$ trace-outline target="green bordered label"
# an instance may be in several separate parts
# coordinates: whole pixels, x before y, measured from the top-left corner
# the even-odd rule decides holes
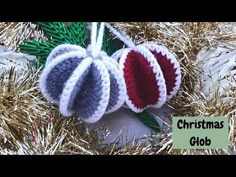
[[[228,118],[226,117],[173,117],[172,121],[173,133],[172,137],[173,141],[173,149],[227,149],[228,147],[229,135],[228,136],[229,131]]]

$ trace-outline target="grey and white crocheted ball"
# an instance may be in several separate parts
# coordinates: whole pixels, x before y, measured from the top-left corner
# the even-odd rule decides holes
[[[83,120],[89,123],[93,123],[99,120],[104,114],[113,112],[120,108],[124,103],[126,91],[125,81],[118,69],[118,63],[106,55],[106,52],[100,52],[100,54],[97,58],[93,58],[89,53],[89,51],[79,46],[67,44],[62,44],[53,49],[47,59],[45,68],[42,73],[40,79],[40,88],[43,94],[47,99],[49,101],[57,104],[62,115],[66,117],[71,116],[74,114],[78,115]]]

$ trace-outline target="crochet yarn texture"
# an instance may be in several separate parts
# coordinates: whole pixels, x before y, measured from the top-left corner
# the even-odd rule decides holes
[[[165,47],[157,44],[153,42],[148,42],[137,46],[127,37],[117,31],[110,25],[106,23],[106,25],[111,31],[114,34],[124,42],[129,48],[121,49],[119,50],[112,55],[112,58],[116,59],[119,63],[119,68],[125,80],[126,85],[127,89],[126,101],[125,101],[129,108],[135,112],[142,112],[145,108],[151,107],[160,108],[163,104],[174,96],[177,92],[180,87],[181,81],[181,73],[180,66],[177,60],[173,54]]]
[[[48,100],[57,104],[61,113],[65,116],[70,116],[74,114],[78,115],[83,120],[89,123],[93,123],[97,121],[106,113],[110,113],[117,110],[124,104],[126,92],[126,88],[124,79],[118,68],[118,63],[107,55],[105,52],[101,51],[104,28],[104,23],[101,23],[98,36],[97,35],[97,23],[92,23],[91,42],[87,49],[85,49],[77,45],[65,44],[60,45],[53,49],[47,58],[46,65],[40,77],[40,88],[43,94]]]

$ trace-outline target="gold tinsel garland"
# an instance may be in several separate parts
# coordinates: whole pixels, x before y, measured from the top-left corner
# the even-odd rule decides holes
[[[231,30],[226,30],[235,26],[227,23],[168,23],[132,22],[130,23],[113,23],[114,26],[126,32],[137,44],[149,40],[161,42],[165,45],[177,55],[182,67],[183,79],[181,89],[175,98],[168,105],[174,109],[173,115],[180,116],[184,115],[189,116],[199,115],[216,116],[226,115],[230,117],[230,147],[228,151],[218,150],[173,150],[171,147],[172,144],[171,133],[163,135],[161,142],[157,144],[153,143],[150,145],[128,145],[124,147],[118,147],[116,143],[112,145],[100,146],[101,140],[101,136],[97,136],[106,130],[95,130],[89,131],[85,129],[81,123],[75,120],[64,120],[53,106],[48,104],[42,97],[37,87],[38,72],[31,69],[17,80],[17,75],[14,69],[9,70],[1,77],[0,100],[0,153],[3,154],[230,154],[234,153],[236,141],[235,134],[235,110],[231,105],[222,102],[221,98],[216,93],[214,98],[210,100],[206,100],[196,90],[197,83],[200,70],[196,58],[197,53],[204,47],[225,43],[234,45],[235,37]],[[17,46],[22,40],[31,38],[38,39],[47,38],[37,26],[31,23],[22,22],[15,23],[0,23],[0,43],[17,52]],[[5,76],[10,78],[8,83],[3,82]],[[236,98],[235,92],[232,92],[231,98]],[[152,143],[152,138],[156,139],[155,136],[149,139]],[[236,99],[232,99],[236,105]]]

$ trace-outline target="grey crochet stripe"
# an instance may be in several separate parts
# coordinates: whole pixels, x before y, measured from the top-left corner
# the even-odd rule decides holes
[[[51,95],[52,98],[58,101],[60,100],[60,96],[63,90],[65,82],[67,81],[76,67],[82,60],[82,58],[75,57],[73,58],[69,58],[61,62],[54,67],[48,75],[46,82],[46,88],[49,95]]]
[[[73,89],[73,90],[70,97],[69,102],[67,109],[71,111],[72,111],[73,107],[73,103],[75,102],[76,98],[82,89],[85,89],[83,88],[84,84],[84,82],[87,80],[84,78],[88,78],[91,70],[91,66],[93,65],[90,65],[84,72],[78,81]]]
[[[111,109],[117,104],[120,90],[119,86],[116,79],[115,78],[112,72],[111,71],[107,71],[109,72],[110,80],[110,97],[107,109],[105,110],[108,111]]]
[[[77,113],[79,117],[86,119],[92,116],[97,109],[98,109],[100,100],[101,100],[102,90],[102,83],[100,71],[98,70],[94,64],[92,64],[89,72],[82,86],[81,92],[76,96],[75,101],[73,105],[72,110],[73,110]]]
[[[75,51],[75,49],[69,48],[61,48],[61,49],[56,51],[56,53],[51,57],[54,59],[59,56],[63,54],[68,53],[72,51]]]

